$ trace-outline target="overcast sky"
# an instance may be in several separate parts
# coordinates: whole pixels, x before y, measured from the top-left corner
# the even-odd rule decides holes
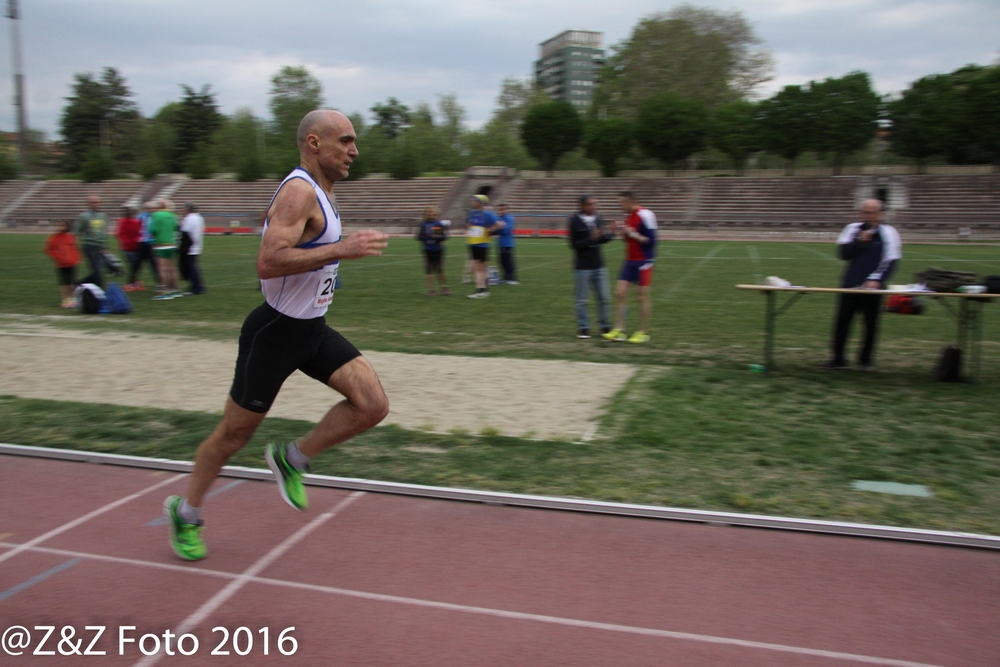
[[[30,125],[56,138],[59,116],[75,73],[115,66],[125,77],[144,115],[181,96],[180,83],[197,88],[210,84],[224,113],[245,106],[266,117],[270,77],[283,65],[304,65],[322,82],[326,104],[348,112],[366,112],[375,103],[393,95],[408,104],[436,100],[439,94],[456,93],[473,128],[490,117],[501,80],[507,76],[531,76],[540,42],[570,27],[603,31],[605,48],[628,36],[637,20],[681,3],[644,0],[379,0],[347,3],[336,0],[21,0],[21,27]],[[775,78],[761,89],[766,94],[786,85],[863,70],[871,74],[880,93],[899,91],[921,76],[953,70],[968,63],[994,64],[1000,50],[1000,0],[705,0],[692,5],[740,10],[775,57]],[[8,25],[0,34],[0,130],[15,130],[11,75],[11,39]]]

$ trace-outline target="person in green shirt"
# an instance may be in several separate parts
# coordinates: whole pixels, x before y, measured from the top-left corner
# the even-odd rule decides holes
[[[74,232],[89,263],[92,272],[80,282],[95,284],[103,288],[103,274],[102,270],[104,262],[103,253],[106,247],[106,238],[108,231],[108,219],[101,210],[101,198],[95,195],[90,195],[87,199],[88,209],[78,215],[74,228]]]
[[[165,290],[160,294],[153,296],[154,300],[166,300],[182,296],[178,288],[178,273],[176,264],[174,260],[176,254],[178,225],[172,202],[167,199],[160,199],[157,210],[153,213],[149,227],[149,233],[152,240],[154,255],[157,263],[159,275]]]

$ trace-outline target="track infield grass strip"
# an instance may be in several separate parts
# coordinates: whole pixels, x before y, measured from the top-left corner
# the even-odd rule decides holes
[[[1000,446],[996,418],[974,430],[967,429],[960,410],[949,423],[918,417],[905,428],[897,424],[848,426],[844,419],[823,401],[821,387],[804,388],[796,381],[794,411],[786,401],[773,401],[779,389],[755,387],[756,375],[741,387],[710,371],[684,368],[644,372],[621,392],[594,440],[586,442],[540,441],[492,435],[427,433],[388,426],[378,427],[314,459],[314,473],[398,482],[712,510],[718,510],[1000,535]],[[197,444],[215,426],[218,416],[200,413],[0,397],[0,442],[192,461]],[[233,465],[263,468],[263,445],[269,441],[292,440],[312,427],[308,422],[267,418],[249,445],[229,462]],[[868,493],[851,488],[856,479],[925,485],[935,493],[933,498]],[[641,408],[660,391],[670,395],[660,420]],[[870,397],[860,394],[850,399],[863,412]],[[750,410],[762,417],[756,425],[739,418]]]

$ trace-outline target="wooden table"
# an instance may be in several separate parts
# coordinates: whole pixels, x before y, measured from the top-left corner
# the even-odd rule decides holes
[[[746,284],[739,284],[736,289],[762,292],[765,296],[765,319],[764,366],[766,373],[776,369],[774,358],[774,339],[777,318],[786,311],[803,295],[812,293],[829,294],[902,295],[925,297],[937,301],[957,321],[957,347],[961,349],[963,360],[967,357],[969,372],[964,378],[971,383],[975,382],[978,376],[981,357],[982,319],[982,305],[996,295],[971,294],[963,293],[917,292],[852,288],[787,287]],[[790,295],[779,307],[776,302],[778,293],[786,293]],[[956,298],[958,306],[956,310],[952,304]]]

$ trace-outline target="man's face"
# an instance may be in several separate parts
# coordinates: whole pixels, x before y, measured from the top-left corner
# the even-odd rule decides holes
[[[589,216],[594,215],[597,209],[597,200],[593,198],[587,198],[583,203],[580,208],[581,213]]]
[[[507,206],[505,205],[500,205],[497,210],[499,215],[505,215],[507,211]]]
[[[87,201],[89,209],[95,212],[99,211],[101,206],[101,201],[99,197],[95,196],[89,196]]]
[[[872,226],[876,226],[879,224],[881,215],[881,209],[877,204],[870,202],[863,204],[861,211],[862,220],[866,223]]]
[[[317,138],[317,160],[325,176],[334,182],[342,180],[349,175],[350,164],[360,155],[356,145],[356,134],[350,120],[345,116],[338,114],[332,116],[332,121]]]
[[[634,202],[630,198],[626,197],[620,197],[620,206],[622,211],[627,213],[631,213],[634,206]]]
[[[472,208],[476,210],[479,210],[483,208],[483,203],[479,200],[473,197],[471,200]]]

